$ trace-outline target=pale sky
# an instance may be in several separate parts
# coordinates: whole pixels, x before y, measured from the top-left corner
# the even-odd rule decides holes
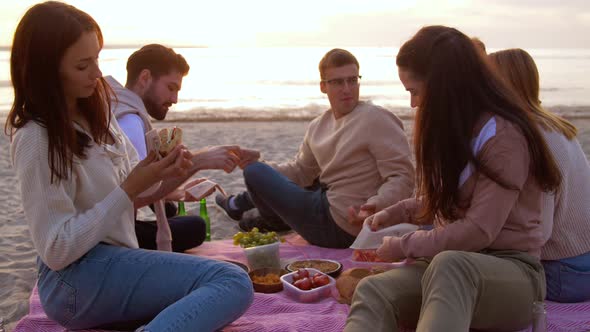
[[[590,48],[590,0],[350,0],[303,0],[295,1],[261,0],[73,0],[69,3],[87,12],[97,20],[103,31],[106,45],[128,44],[137,45],[154,42],[175,46],[313,46],[337,47],[368,46],[398,47],[424,25],[441,24],[455,27],[468,35],[480,37],[490,48],[520,47],[525,48]],[[0,5],[0,46],[10,45],[15,27],[26,10],[38,1],[20,0],[1,0]]]

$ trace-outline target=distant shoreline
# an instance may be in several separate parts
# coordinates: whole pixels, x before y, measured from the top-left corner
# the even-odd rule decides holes
[[[306,114],[299,115],[295,112],[289,112],[289,110],[279,110],[266,113],[262,112],[257,113],[253,112],[246,112],[239,114],[222,110],[214,111],[209,109],[202,113],[198,111],[173,111],[169,112],[165,120],[157,121],[166,123],[175,122],[182,122],[193,123],[200,122],[215,123],[238,122],[242,123],[251,122],[259,123],[268,122],[309,122],[324,112],[323,110]],[[581,119],[590,119],[590,106],[570,106],[559,105],[546,107],[548,110],[566,119],[572,120]],[[415,111],[409,108],[386,108],[388,109],[398,117],[403,120],[413,120]],[[0,118],[4,123],[9,110],[0,110]]]
[[[312,120],[318,116],[311,116],[291,117],[287,116],[283,117],[250,117],[246,116],[240,117],[235,116],[223,117],[205,117],[201,118],[193,116],[185,116],[181,113],[177,113],[175,114],[170,114],[165,120],[157,121],[155,122],[163,122],[167,123],[174,122],[203,122],[214,123],[237,122],[307,122]],[[579,113],[570,113],[564,114],[557,111],[556,113],[564,118],[569,120],[584,119],[590,119],[590,106],[583,106],[584,110]],[[414,119],[414,114],[398,114],[394,112],[401,120],[410,120]],[[555,111],[548,108],[554,113]]]

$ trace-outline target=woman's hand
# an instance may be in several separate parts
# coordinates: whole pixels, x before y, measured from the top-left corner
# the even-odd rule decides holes
[[[381,211],[366,218],[365,222],[369,227],[373,231],[377,231],[381,229],[389,227],[403,222],[400,216],[397,216],[387,211],[387,208]]]
[[[405,256],[401,248],[401,238],[394,236],[384,236],[382,241],[382,245],[378,248],[376,252],[378,257],[382,260],[388,262],[394,262],[402,260]]]
[[[186,150],[184,146],[180,145],[172,150],[165,158],[158,160],[155,152],[151,151],[145,159],[138,163],[121,185],[121,187],[127,194],[132,201],[141,193],[156,183],[167,178],[182,177],[186,176],[193,165],[190,152]]]

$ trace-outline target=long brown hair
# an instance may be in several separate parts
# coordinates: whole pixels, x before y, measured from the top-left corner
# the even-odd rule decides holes
[[[425,84],[421,102],[416,113],[414,132],[414,142],[417,170],[417,195],[423,199],[424,207],[420,217],[423,221],[441,217],[451,221],[458,218],[456,208],[459,204],[459,179],[462,171],[470,162],[480,172],[504,187],[514,189],[502,179],[501,174],[495,174],[481,163],[473,153],[470,143],[475,134],[475,127],[486,113],[499,116],[514,124],[521,130],[527,141],[531,159],[531,171],[543,190],[556,190],[561,182],[561,175],[540,132],[516,97],[492,71],[485,57],[468,37],[456,29],[442,26],[429,26],[421,29],[401,47],[396,59],[397,67],[408,71]]]
[[[71,117],[67,110],[64,92],[59,73],[61,61],[67,49],[75,43],[83,33],[90,32],[96,33],[100,46],[104,45],[101,29],[94,19],[84,12],[68,4],[53,1],[49,1],[32,6],[25,14],[17,26],[13,41],[10,61],[11,67],[11,79],[14,89],[15,98],[5,125],[5,133],[11,136],[31,120],[46,128],[48,137],[48,158],[51,171],[51,182],[69,178],[74,157],[86,158],[85,150],[90,146],[92,140],[98,143],[106,142],[110,120],[109,89],[107,84],[101,77],[94,92],[90,97],[78,99],[78,106],[90,127],[91,138],[76,130]]]
[[[523,100],[526,104],[528,110],[534,114],[539,123],[544,129],[552,131],[560,132],[570,140],[574,138],[577,134],[577,128],[568,121],[544,109],[541,105],[539,94],[540,85],[539,80],[539,75],[536,64],[528,52],[519,48],[513,48],[500,51],[488,54],[496,70],[505,81]]]

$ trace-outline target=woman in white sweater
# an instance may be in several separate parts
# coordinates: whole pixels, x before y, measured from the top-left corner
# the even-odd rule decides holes
[[[144,160],[138,163],[137,154],[110,112],[108,87],[98,66],[98,58],[103,42],[101,30],[90,16],[72,6],[58,2],[44,2],[31,7],[20,21],[14,36],[11,57],[11,79],[14,87],[15,99],[5,127],[12,139],[11,153],[15,170],[21,186],[22,203],[34,245],[39,255],[38,264],[39,271],[38,288],[42,305],[48,316],[69,329],[101,328],[105,329],[153,331],[214,331],[235,320],[248,308],[252,300],[252,286],[246,273],[233,265],[188,255],[139,249],[134,231],[134,209],[163,197],[188,177],[192,167],[191,154],[181,145],[166,157],[158,161],[153,152]],[[160,189],[149,197],[138,197],[142,192],[163,179]]]
[[[590,194],[590,167],[584,151],[576,137],[578,129],[569,122],[549,112],[542,107],[539,97],[539,74],[533,58],[523,49],[509,49],[491,53],[489,56],[499,73],[526,104],[528,110],[533,113],[543,131],[544,137],[559,167],[563,180],[558,192],[554,195],[546,194],[543,207],[543,226],[546,242],[541,251],[541,257],[547,279],[547,299],[560,302],[578,302],[590,299],[590,205],[588,201]]]

